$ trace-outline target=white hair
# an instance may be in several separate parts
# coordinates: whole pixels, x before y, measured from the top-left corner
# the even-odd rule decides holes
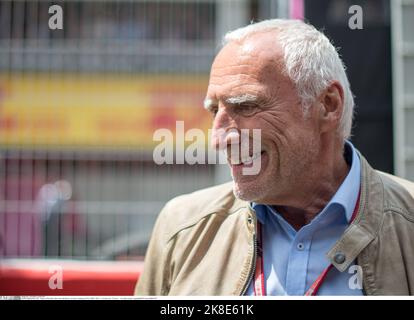
[[[233,41],[242,41],[248,36],[257,33],[267,31],[277,31],[277,39],[284,51],[284,55],[285,71],[295,85],[299,96],[301,99],[305,115],[311,105],[320,93],[324,90],[335,80],[341,84],[344,92],[344,110],[339,124],[338,132],[344,140],[349,138],[351,134],[353,115],[354,101],[350,86],[345,70],[345,66],[340,58],[336,49],[325,35],[314,27],[299,20],[274,19],[248,25],[227,33],[224,37],[223,45]]]

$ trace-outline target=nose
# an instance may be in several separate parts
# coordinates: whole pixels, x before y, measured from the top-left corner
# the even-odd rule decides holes
[[[211,142],[214,149],[219,150],[224,150],[228,148],[232,144],[239,144],[240,140],[240,134],[235,121],[228,114],[224,109],[219,110],[216,115],[213,123],[212,138]]]
[[[220,103],[216,114],[214,118],[212,130],[212,138],[211,143],[213,148],[217,150],[223,150],[232,144],[240,144],[240,132],[238,123],[236,120],[236,115],[232,111],[232,109]]]
[[[215,115],[213,123],[213,129],[226,129],[229,125],[231,121],[232,120],[228,110],[227,109],[227,108],[220,103],[220,105],[218,107],[217,112]]]
[[[240,143],[240,135],[239,131],[235,128],[230,128],[229,130],[221,129],[214,129],[213,127],[212,134],[212,148],[216,149],[217,150],[226,150],[232,145],[239,145]]]

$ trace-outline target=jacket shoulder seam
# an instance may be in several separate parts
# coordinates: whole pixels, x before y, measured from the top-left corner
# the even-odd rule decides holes
[[[388,205],[388,206],[384,208],[384,211],[388,213],[392,213],[401,215],[402,216],[407,220],[408,220],[413,223],[414,223],[414,215],[403,208],[393,205]]]
[[[245,208],[245,207],[242,206],[230,212],[222,212],[214,211],[206,214],[201,217],[197,220],[193,222],[186,225],[180,227],[169,236],[167,236],[167,240],[166,243],[167,244],[172,240],[180,233],[183,231],[192,227],[199,223],[201,221],[209,217],[209,216],[216,215],[228,216],[236,213]]]
[[[406,209],[394,204],[394,202],[390,202],[386,200],[385,193],[385,187],[383,179],[383,175],[381,173],[377,175],[381,178],[380,179],[382,184],[383,194],[383,209],[384,213],[388,211],[391,211],[395,213],[399,214],[403,216],[408,220],[412,222],[414,222],[414,212]],[[404,190],[406,190],[405,187],[400,184],[396,181],[393,181],[397,184]]]

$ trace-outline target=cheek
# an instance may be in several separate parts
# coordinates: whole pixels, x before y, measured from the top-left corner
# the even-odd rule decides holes
[[[302,110],[297,110],[293,106],[291,112],[286,105],[282,110],[273,110],[264,112],[260,114],[260,126],[263,132],[263,136],[266,135],[283,144],[294,145],[298,143],[302,140],[313,139],[315,132],[315,124],[310,119],[306,120],[303,116]]]
[[[277,118],[268,115],[261,118],[260,121],[260,126],[263,144],[270,146],[271,145],[275,145],[280,147],[285,144],[289,141],[290,131],[284,123],[284,122]]]

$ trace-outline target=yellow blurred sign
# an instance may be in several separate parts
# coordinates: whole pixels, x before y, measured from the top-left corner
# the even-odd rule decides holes
[[[202,107],[208,79],[206,76],[165,76],[84,74],[22,74],[20,75],[0,75],[0,145],[7,146],[47,147],[134,147],[150,149],[160,142],[153,142],[153,132],[159,128],[166,128],[174,132],[176,121],[184,121],[186,129],[199,128],[206,132],[211,125],[211,117]]]

